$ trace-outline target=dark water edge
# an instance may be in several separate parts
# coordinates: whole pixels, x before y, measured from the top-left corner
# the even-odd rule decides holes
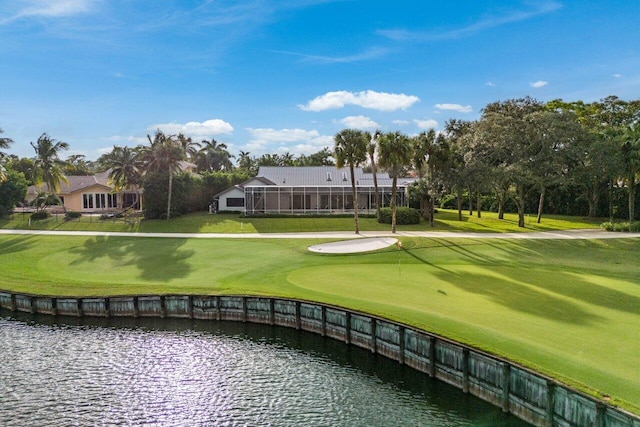
[[[529,426],[523,422],[476,398],[426,375],[366,350],[311,333],[281,327],[244,323],[178,319],[80,318],[25,314],[0,311],[0,425],[237,425],[426,426]]]

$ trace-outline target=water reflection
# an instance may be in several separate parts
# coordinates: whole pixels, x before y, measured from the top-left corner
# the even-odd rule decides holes
[[[18,314],[0,310],[0,424],[10,426],[39,425],[109,425],[224,426],[246,425],[297,426],[522,426],[526,424],[475,398],[422,374],[364,350],[313,334],[284,328],[239,323],[168,319],[80,319]]]

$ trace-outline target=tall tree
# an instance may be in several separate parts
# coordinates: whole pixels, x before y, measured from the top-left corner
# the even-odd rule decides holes
[[[64,163],[59,157],[61,150],[67,150],[69,146],[67,142],[57,141],[49,137],[45,132],[38,139],[36,143],[30,143],[34,149],[36,154],[34,162],[33,177],[33,182],[37,185],[44,183],[48,185],[48,191],[54,193],[56,198],[62,205],[65,212],[67,211],[58,194],[61,188],[61,182],[69,183],[64,173]]]
[[[533,160],[539,152],[539,147],[536,137],[538,130],[537,125],[530,115],[543,110],[544,106],[536,100],[528,97],[497,102],[487,105],[483,111],[481,119],[478,126],[492,162],[502,169],[503,178],[507,179],[513,189],[508,193],[518,208],[518,227],[525,227],[525,199],[527,192],[536,185]]]
[[[182,149],[185,155],[185,160],[194,160],[201,145],[196,142],[193,142],[191,137],[187,137],[183,134],[179,133],[176,138]]]
[[[64,172],[66,176],[73,176],[92,175],[93,172],[91,162],[87,161],[86,156],[81,154],[75,154],[68,156],[64,163]]]
[[[412,139],[413,147],[413,165],[421,182],[426,177],[432,177],[430,165],[436,138],[436,131],[432,129],[427,132],[423,131]],[[419,195],[420,210],[422,217],[428,220],[433,226],[433,221],[431,217],[433,202],[433,198],[430,190],[430,186],[427,180],[414,189],[414,194]]]
[[[452,119],[445,124],[444,132],[446,143],[441,147],[447,150],[443,157],[445,158],[446,166],[442,172],[442,178],[449,188],[453,189],[456,193],[457,201],[458,220],[462,221],[462,198],[465,187],[468,187],[469,181],[468,177],[469,173],[467,162],[467,153],[470,148],[470,139],[472,135],[472,123],[468,121]]]
[[[355,168],[366,160],[367,152],[367,145],[369,141],[369,136],[360,130],[352,129],[343,129],[334,136],[334,150],[337,167],[342,169],[345,165],[349,166],[351,181],[354,214],[355,230],[355,234],[359,234],[358,203],[355,176]]]
[[[392,233],[396,233],[397,211],[397,179],[405,173],[405,168],[410,165],[413,155],[413,148],[410,139],[405,135],[398,131],[384,134],[378,140],[378,154],[379,158],[378,163],[389,175],[392,179],[392,193],[390,206],[392,214]]]
[[[3,164],[5,153],[1,151],[0,152],[0,183],[1,183],[5,180],[7,176],[6,174],[6,170]],[[9,147],[13,142],[14,141],[9,138],[3,137],[0,137],[0,149],[5,150],[3,149],[8,149]],[[3,131],[0,127],[0,135],[1,133],[2,135]]]
[[[179,170],[180,162],[185,159],[185,154],[181,145],[174,136],[167,136],[158,129],[153,139],[147,134],[150,145],[145,151],[143,158],[145,162],[147,171],[157,172],[164,171],[168,173],[167,215],[167,220],[170,220],[171,210],[171,204],[173,181],[173,175]]]
[[[229,153],[227,145],[224,143],[220,143],[213,138],[210,140],[203,140],[200,145],[202,146],[195,156],[195,162],[198,168],[198,171],[229,171],[233,169],[233,164],[231,160],[234,157]]]
[[[377,171],[376,155],[378,140],[382,133],[377,130],[374,134],[372,134],[369,141],[367,145],[367,152],[369,160],[371,166],[371,170],[373,178],[375,196],[376,210],[376,218],[379,222],[380,218],[381,196],[378,188]]]
[[[121,195],[127,189],[135,189],[136,198],[129,207],[133,207],[138,203],[139,197],[139,188],[142,183],[143,162],[139,150],[128,147],[114,146],[112,152],[107,164],[109,170],[109,179],[114,187],[114,190]],[[124,199],[121,197],[123,204],[122,208],[127,208],[124,204]]]
[[[631,224],[635,219],[635,196],[637,175],[640,170],[640,124],[635,125],[631,124],[624,127],[621,132],[619,138],[621,145],[622,158],[626,174],[626,178],[628,190],[628,198],[629,220]]]

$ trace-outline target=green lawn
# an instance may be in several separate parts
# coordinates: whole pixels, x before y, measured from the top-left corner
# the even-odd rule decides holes
[[[121,219],[100,220],[97,216],[83,216],[78,220],[66,222],[61,215],[42,221],[29,221],[29,215],[17,213],[10,219],[0,220],[0,228],[15,229],[60,230],[123,231],[150,232],[194,232],[207,233],[304,232],[327,231],[349,231],[354,229],[354,218],[337,218],[328,216],[317,218],[302,217],[290,218],[244,218],[237,214],[211,214],[199,212],[168,220],[145,220],[132,224],[127,223]],[[436,215],[437,220],[433,228],[424,222],[418,225],[399,226],[398,231],[415,231],[420,230],[482,232],[511,232],[557,230],[575,228],[597,228],[605,220],[601,219],[554,216],[543,217],[541,224],[537,224],[535,215],[527,216],[525,229],[517,227],[517,214],[506,214],[505,220],[498,220],[496,213],[484,212],[480,219],[465,212],[462,222],[457,220],[457,211],[441,210]],[[360,218],[360,226],[362,231],[390,231],[390,225],[377,223],[373,218]]]
[[[324,255],[309,253],[305,248],[321,240],[164,239],[101,237],[57,236],[0,236],[0,289],[40,294],[81,296],[98,295],[170,293],[189,294],[244,294],[280,296],[307,299],[358,309],[414,325],[507,357],[599,396],[607,395],[629,410],[640,413],[640,267],[640,239],[590,241],[502,240],[403,238],[403,251],[394,247],[368,254]],[[221,216],[211,216],[211,229],[199,222],[201,231],[215,231]],[[221,220],[239,224],[237,216]],[[249,224],[257,230],[255,220],[241,220]]]

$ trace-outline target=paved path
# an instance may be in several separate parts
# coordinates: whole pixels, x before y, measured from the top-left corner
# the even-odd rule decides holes
[[[590,229],[535,232],[495,233],[450,232],[422,231],[400,231],[396,233],[373,231],[364,231],[357,235],[352,232],[313,232],[291,233],[155,233],[121,232],[80,231],[38,230],[26,230],[0,229],[0,235],[41,235],[64,236],[90,236],[123,237],[170,238],[192,238],[209,239],[216,238],[239,239],[311,239],[315,238],[334,239],[356,239],[376,237],[408,237],[441,238],[497,239],[597,239],[640,238],[640,233],[627,233],[609,232],[598,229]]]

